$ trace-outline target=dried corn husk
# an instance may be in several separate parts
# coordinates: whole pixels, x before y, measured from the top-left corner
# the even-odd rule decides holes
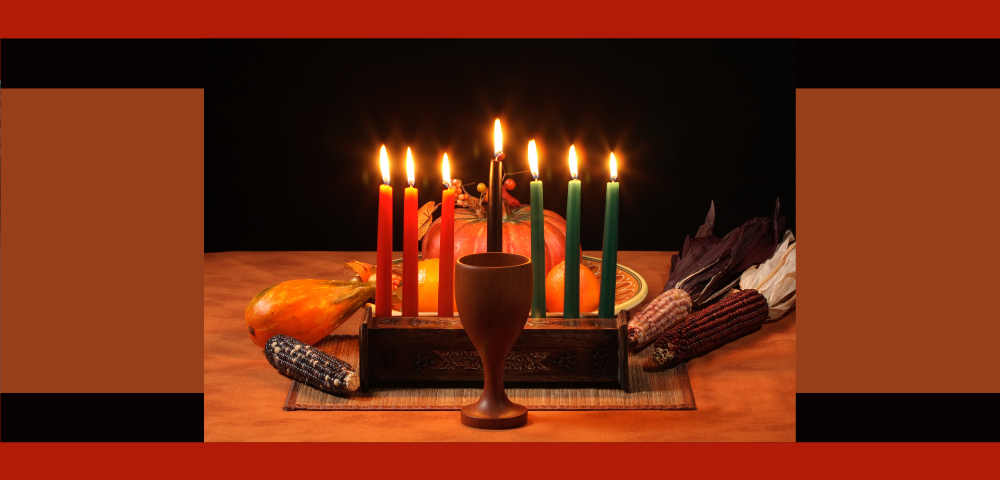
[[[685,272],[685,277],[689,272],[699,269],[696,265],[698,260],[703,258],[705,253],[722,241],[713,234],[715,214],[714,201],[712,201],[704,222],[694,237],[686,236],[683,246],[679,253],[672,256],[667,285],[664,291],[671,289],[676,283],[680,272]],[[679,267],[681,271],[675,274]]]
[[[643,348],[661,334],[685,319],[692,308],[704,307],[722,298],[738,285],[742,274],[748,267],[766,260],[774,252],[784,225],[784,218],[779,216],[780,202],[776,203],[775,218],[755,218],[748,221],[721,239],[713,235],[715,213],[714,200],[704,222],[694,238],[687,236],[680,252],[671,259],[670,273],[664,292],[630,320],[628,328],[629,348],[635,350]]]
[[[771,257],[761,265],[748,268],[742,275],[739,283],[742,290],[752,289],[756,290],[767,299],[769,308],[768,313],[768,321],[775,321],[788,312],[795,305],[796,289],[796,247],[795,238],[791,231],[786,231],[783,239]]]
[[[672,258],[671,272],[664,290],[679,288],[688,292],[695,308],[707,305],[721,298],[737,285],[743,272],[751,266],[763,262],[773,254],[784,230],[785,219],[779,215],[781,202],[777,200],[774,218],[759,217],[749,220],[720,239],[711,235],[714,224],[714,201],[704,224],[694,239],[687,237],[680,253]]]

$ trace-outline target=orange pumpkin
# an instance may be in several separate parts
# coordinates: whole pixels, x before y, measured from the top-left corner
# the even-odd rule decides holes
[[[302,279],[283,282],[263,290],[252,299],[245,311],[247,330],[255,344],[263,348],[268,339],[279,334],[289,336],[311,345],[316,343],[329,335],[375,294],[375,284],[370,282],[356,282]]]
[[[465,255],[487,251],[486,219],[479,217],[473,210],[465,208],[455,208],[454,257],[456,261]],[[530,205],[514,207],[503,222],[502,251],[531,257],[531,222]],[[545,270],[546,274],[556,265],[563,262],[565,258],[565,242],[566,220],[554,212],[544,209],[545,253]],[[422,251],[422,259],[440,258],[441,218],[432,223],[423,240]]]

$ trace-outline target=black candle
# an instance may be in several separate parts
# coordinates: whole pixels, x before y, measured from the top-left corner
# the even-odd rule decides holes
[[[501,188],[503,173],[502,161],[504,157],[502,150],[502,136],[499,118],[495,122],[494,138],[495,142],[495,155],[490,164],[490,172],[488,196],[487,239],[487,252],[502,252],[502,227],[503,213]]]

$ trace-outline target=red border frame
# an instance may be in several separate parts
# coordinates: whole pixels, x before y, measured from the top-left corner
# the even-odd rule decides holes
[[[46,2],[8,2],[4,9],[2,37],[9,38],[128,38],[365,37],[439,37],[542,38],[565,37],[609,38],[661,37],[710,38],[990,38],[998,35],[996,2],[977,0],[955,0],[939,5],[900,0],[883,1],[849,0],[810,2],[787,0],[688,2],[654,2],[647,0],[548,3],[531,0],[508,0],[497,2],[471,2],[464,0],[333,2],[293,0],[284,2],[176,0],[169,2],[136,2],[129,0],[97,0],[79,3],[62,0]]]
[[[442,471],[477,474],[493,471],[505,477],[567,478],[578,473],[584,478],[637,478],[648,473],[657,477],[688,478],[803,477],[897,477],[906,473],[919,473],[922,477],[965,478],[978,474],[998,451],[997,444],[969,443],[810,443],[592,444],[528,444],[514,443],[486,444],[423,444],[225,443],[190,444],[136,443],[85,444],[75,443],[45,444],[5,443],[3,449],[5,461],[4,473],[35,475],[42,470],[48,475],[90,472],[159,478],[255,478],[272,471],[291,476],[333,476],[339,478],[383,478],[400,474],[400,478],[441,477]]]
[[[752,2],[734,1],[646,5],[644,1],[569,3],[556,6],[521,0],[489,3],[461,1],[357,3],[337,6],[322,2],[213,2],[183,0],[155,3],[114,0],[86,2],[19,2],[4,6],[2,35],[7,38],[216,38],[241,37],[536,37],[839,38],[987,38],[999,36],[995,2],[954,0],[941,7],[897,0],[875,4],[867,0],[848,0],[804,3],[792,0]],[[88,471],[159,476],[256,476],[263,470],[278,470],[291,475],[378,475],[437,476],[443,468],[480,472],[487,459],[502,458],[511,473],[564,476],[579,472],[593,476],[671,475],[707,476],[788,473],[800,475],[806,471],[838,476],[862,473],[897,475],[907,472],[954,477],[977,473],[998,450],[997,444],[537,444],[415,444],[393,445],[343,444],[4,444],[5,472],[72,474]],[[589,450],[601,456],[581,456]],[[392,462],[376,461],[391,455]]]

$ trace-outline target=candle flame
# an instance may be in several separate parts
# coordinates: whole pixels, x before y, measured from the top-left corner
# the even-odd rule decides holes
[[[498,156],[503,151],[502,144],[502,133],[501,129],[500,120],[496,118],[495,123],[494,133],[495,155]]]
[[[450,164],[449,162],[447,153],[445,153],[443,157],[442,170],[443,181],[445,185],[451,188],[450,168]]]
[[[538,179],[539,173],[537,155],[535,141],[531,140],[529,143],[529,147],[528,154],[530,169],[533,176],[536,181]]]
[[[385,146],[383,145],[380,152],[380,162],[382,177],[385,185],[389,185],[389,165]]]
[[[610,158],[610,162],[611,180],[612,182],[616,181],[618,175],[617,166],[617,161],[612,151]]]
[[[406,162],[407,176],[408,182],[410,187],[412,187],[414,183],[414,167],[413,160],[410,148],[408,146],[407,151],[407,157]]]
[[[578,176],[577,165],[577,159],[574,145],[571,145],[569,152],[569,163],[572,179],[576,180]]]

